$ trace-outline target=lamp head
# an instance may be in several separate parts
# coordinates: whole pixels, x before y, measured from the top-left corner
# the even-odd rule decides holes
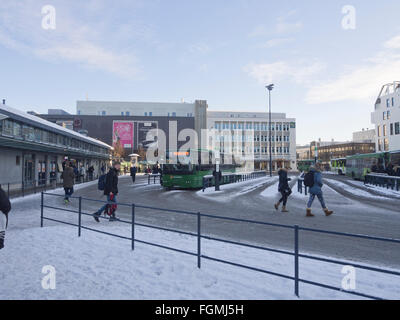
[[[271,84],[265,87],[270,91],[272,91],[274,87],[274,84]]]

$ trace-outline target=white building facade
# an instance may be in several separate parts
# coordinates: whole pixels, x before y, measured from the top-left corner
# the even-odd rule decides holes
[[[377,152],[390,151],[396,151],[400,150],[400,81],[397,81],[383,86],[375,105],[375,110],[371,115],[371,120],[375,127],[375,136],[376,150]]]
[[[296,168],[296,122],[294,118],[287,118],[285,113],[271,113],[271,128],[269,128],[269,114],[260,112],[240,112],[218,111],[207,111],[207,127],[210,132],[214,132],[217,143],[217,147],[221,152],[228,153],[240,153],[247,158],[251,160],[246,166],[246,170],[269,170],[269,164],[270,156],[269,150],[270,132],[271,134],[271,141],[272,169],[276,170],[279,168]],[[209,146],[209,148],[215,148],[215,146]]]

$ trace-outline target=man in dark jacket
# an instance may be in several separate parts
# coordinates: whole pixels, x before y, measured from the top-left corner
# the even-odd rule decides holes
[[[74,170],[69,162],[68,161],[65,165],[64,171],[62,173],[61,177],[63,180],[63,187],[65,192],[65,196],[64,200],[65,204],[69,204],[69,199],[72,195],[74,191],[73,187],[74,185],[75,177]]]
[[[106,176],[105,182],[104,193],[107,197],[107,203],[102,206],[94,215],[95,220],[99,223],[99,218],[102,212],[106,210],[110,206],[115,205],[117,201],[118,187],[118,173],[120,170],[120,162],[115,162],[113,166],[109,171]],[[115,211],[113,211],[109,221],[114,221],[118,220],[115,215]]]
[[[137,172],[137,168],[135,166],[131,166],[130,170],[130,174],[132,178],[132,182],[135,183],[136,174]]]
[[[283,202],[282,212],[289,212],[286,208],[287,200],[290,195],[292,192],[290,188],[288,183],[291,179],[287,177],[287,171],[285,168],[281,168],[278,172],[279,177],[279,181],[278,190],[281,194],[282,196],[280,200],[274,205],[276,210],[278,210],[281,202],[282,203]]]
[[[8,214],[11,209],[11,204],[5,192],[1,187],[1,184],[0,186],[0,211],[3,213],[0,213],[0,249],[4,248],[5,233],[8,223]]]

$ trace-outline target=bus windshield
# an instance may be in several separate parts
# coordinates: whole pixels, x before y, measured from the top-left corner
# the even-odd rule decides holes
[[[193,174],[194,170],[194,166],[191,164],[183,164],[177,163],[179,164],[164,164],[163,167],[163,174]]]

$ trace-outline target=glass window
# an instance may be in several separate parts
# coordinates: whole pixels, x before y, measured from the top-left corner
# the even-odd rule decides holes
[[[385,138],[384,141],[384,151],[388,151],[389,149],[389,143],[387,138]]]
[[[128,111],[124,114],[126,114],[126,116],[130,116],[130,112]]]
[[[14,137],[17,137],[22,138],[22,131],[21,124],[20,124],[16,122],[15,121],[13,128],[13,133]]]
[[[102,115],[105,116],[106,115],[106,111],[102,111]]]
[[[40,129],[36,129],[35,127],[34,131],[35,139],[36,142],[41,142],[42,138],[42,131]]]
[[[387,136],[387,126],[385,125],[383,125],[383,136]]]
[[[395,133],[396,135],[400,134],[400,123],[398,122],[396,123],[395,124]]]
[[[13,135],[13,121],[7,119],[5,120],[4,121],[3,134],[11,136]]]
[[[393,135],[394,133],[393,127],[393,123],[391,123],[390,126],[390,135]]]
[[[386,120],[386,112],[383,112],[383,120]]]
[[[387,120],[390,120],[390,111],[387,111]]]

